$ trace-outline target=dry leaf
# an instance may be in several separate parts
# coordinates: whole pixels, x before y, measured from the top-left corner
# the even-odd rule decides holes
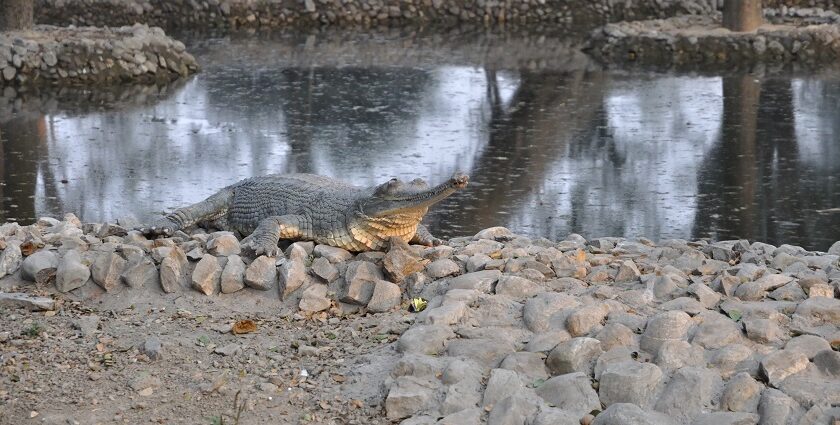
[[[332,376],[333,380],[337,382],[338,383],[342,383],[346,381],[346,377],[342,375],[337,374]]]
[[[235,334],[244,334],[254,332],[258,329],[256,323],[251,320],[240,320],[235,323],[232,327],[232,332]]]

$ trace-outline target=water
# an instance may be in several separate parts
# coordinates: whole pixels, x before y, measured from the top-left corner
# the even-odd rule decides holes
[[[317,34],[239,35],[193,39],[188,44],[205,70],[188,81],[165,87],[122,87],[107,91],[63,90],[0,97],[1,219],[28,222],[38,217],[73,211],[85,221],[105,221],[128,215],[144,218],[198,201],[241,178],[268,173],[309,172],[341,178],[360,185],[372,185],[392,177],[423,177],[436,185],[457,170],[471,175],[471,186],[434,208],[426,220],[438,236],[470,235],[482,228],[501,225],[531,236],[561,239],[573,231],[589,238],[604,236],[731,239],[740,238],[826,250],[840,235],[840,75],[829,73],[803,75],[689,74],[602,71],[573,49],[574,40],[557,36],[486,33],[389,32],[371,35],[334,33]]]

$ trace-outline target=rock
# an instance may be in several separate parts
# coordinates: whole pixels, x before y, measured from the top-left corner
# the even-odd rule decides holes
[[[465,266],[467,272],[472,272],[484,270],[486,266],[489,262],[493,261],[493,259],[487,255],[482,253],[477,253],[473,255],[466,261]]]
[[[52,251],[39,251],[23,259],[21,266],[21,278],[29,281],[33,281],[39,284],[46,284],[55,273],[59,262],[58,257]]]
[[[714,371],[705,368],[691,367],[685,367],[675,372],[675,373],[662,392],[655,405],[655,410],[662,412],[681,422],[687,422],[701,413],[710,410],[713,398],[722,385],[721,377]]]
[[[717,368],[723,378],[728,378],[740,372],[748,372],[757,374],[759,366],[757,360],[755,360],[753,351],[749,348],[740,344],[729,344],[713,352],[710,359],[709,364]]]
[[[306,279],[305,251],[301,248],[295,247],[291,249],[290,256],[280,266],[276,268],[276,274],[278,278],[278,284],[281,291],[282,298],[284,298],[301,287]],[[248,283],[248,272],[246,269],[246,286]],[[268,268],[268,264],[266,264],[266,273],[271,274]]]
[[[759,415],[751,413],[737,412],[712,412],[710,413],[701,413],[690,423],[693,425],[756,425],[759,420]]]
[[[840,299],[821,297],[814,297],[801,302],[797,307],[795,311],[795,316],[800,316],[811,324],[814,325],[829,324],[835,326],[840,326]]]
[[[206,253],[197,264],[193,272],[191,282],[193,288],[207,295],[212,295],[216,290],[219,285],[219,281],[222,271],[222,269],[215,256]]]
[[[360,261],[349,262],[345,276],[345,284],[340,293],[340,300],[343,302],[361,305],[367,305],[371,298],[377,281],[384,280],[382,273],[378,267],[372,263]]]
[[[150,360],[154,361],[159,360],[163,357],[162,354],[162,346],[161,342],[159,338],[155,336],[151,336],[145,340],[142,346],[142,351]]]
[[[187,280],[186,275],[185,265],[173,256],[167,255],[160,264],[160,281],[162,289],[166,293],[172,293],[177,291],[186,285]]]
[[[675,370],[687,366],[701,366],[704,362],[704,350],[700,347],[681,340],[668,340],[661,344],[655,356],[655,364],[666,370]]]
[[[315,257],[321,257],[326,258],[329,262],[334,264],[350,260],[354,256],[349,252],[341,248],[334,247],[326,245],[318,245],[314,247],[313,253]]]
[[[224,346],[215,348],[212,352],[225,356],[232,356],[238,354],[241,350],[241,345],[237,343],[231,343]]]
[[[778,389],[780,383],[788,377],[804,370],[809,363],[808,358],[800,352],[791,352],[784,350],[771,352],[760,361],[760,370],[762,374],[767,380],[768,384]]]
[[[610,311],[609,307],[604,303],[598,303],[581,307],[570,314],[566,320],[566,327],[571,336],[576,337],[589,334],[593,329],[602,325]]]
[[[691,342],[704,348],[709,349],[715,349],[720,348],[726,345],[742,341],[742,334],[741,327],[734,321],[730,318],[715,312],[708,312],[697,316],[695,320],[698,318],[702,320],[695,330]]]
[[[644,410],[640,407],[636,405],[627,403],[616,403],[610,405],[595,418],[591,425],[676,425],[677,423],[666,415],[661,413],[649,410]]]
[[[614,279],[615,283],[626,282],[635,282],[639,280],[641,273],[638,268],[636,264],[631,260],[623,260]]]
[[[460,268],[457,263],[447,258],[442,258],[429,263],[426,267],[426,273],[433,279],[437,279],[456,274],[460,272]]]
[[[693,316],[698,315],[706,309],[701,303],[693,298],[685,297],[679,297],[664,303],[659,306],[663,311],[681,311]]]
[[[94,336],[99,327],[100,321],[100,317],[97,315],[88,315],[86,316],[82,316],[77,319],[73,322],[73,326],[78,330],[82,337],[87,338]]]
[[[239,255],[232,255],[227,258],[227,262],[222,272],[220,281],[221,283],[221,293],[233,293],[245,288],[244,278],[246,267],[245,263]]]
[[[571,413],[561,409],[550,407],[542,406],[540,410],[530,425],[580,425],[580,419]]]
[[[680,311],[670,311],[668,312],[658,313],[649,320],[646,328],[640,339],[640,348],[650,353],[656,353],[662,343],[668,340],[685,340],[692,323],[689,315]]]
[[[277,279],[277,270],[274,258],[263,256],[258,256],[246,269],[244,279],[245,286],[260,290],[269,290],[275,283]],[[289,262],[288,260],[284,265]]]
[[[758,408],[758,413],[760,417],[760,423],[763,425],[784,425],[797,423],[799,418],[802,414],[802,409],[796,401],[779,390],[771,388],[766,388],[761,395]]]
[[[434,389],[431,383],[422,380],[411,376],[402,376],[397,378],[388,393],[385,403],[386,416],[390,420],[394,421],[405,418],[425,409],[432,402],[434,395]]]
[[[368,311],[376,313],[388,311],[400,305],[401,301],[401,290],[399,286],[391,282],[383,280],[378,280],[375,284],[371,298],[367,305]]]
[[[11,308],[25,308],[34,311],[50,311],[55,310],[55,301],[51,298],[43,297],[39,297],[21,293],[8,293],[0,292],[0,307]]]
[[[579,417],[592,411],[601,409],[601,403],[596,392],[592,387],[589,377],[582,373],[570,373],[551,378],[536,390],[537,395],[544,399],[545,402]]]
[[[625,325],[618,323],[609,323],[600,330],[595,336],[601,343],[601,347],[605,352],[617,347],[629,347],[635,344],[635,334]]]
[[[774,320],[769,319],[749,318],[743,320],[744,327],[748,338],[754,341],[764,344],[781,345],[781,339],[786,336],[782,329],[776,324]]]
[[[482,406],[486,408],[494,406],[498,402],[519,392],[524,387],[516,372],[504,369],[491,369],[490,376],[482,400]]]
[[[818,284],[811,286],[808,292],[808,298],[818,297],[822,297],[833,298],[834,296],[834,288],[827,284]]]
[[[531,332],[546,332],[549,328],[549,319],[556,313],[562,310],[569,308],[577,307],[580,303],[575,297],[565,294],[553,292],[543,292],[527,300],[523,310],[523,318],[526,325]]]
[[[525,384],[532,384],[539,381],[550,378],[546,368],[543,356],[537,353],[524,352],[515,352],[508,355],[501,363],[500,368],[510,370],[519,374],[523,379]]]
[[[578,337],[565,342],[559,343],[550,353],[546,361],[546,364],[552,375],[556,375],[577,372],[581,372],[591,376],[593,372],[594,363],[602,352],[600,341],[592,338],[582,337]]]
[[[508,397],[500,401],[489,413],[487,421],[487,425],[524,425],[536,414],[538,407],[536,400],[530,397],[527,397],[521,393]]]
[[[568,341],[571,337],[566,330],[559,329],[555,329],[536,334],[532,337],[526,346],[526,351],[531,352],[548,352],[561,342]]]
[[[83,286],[87,282],[90,277],[90,268],[81,262],[82,260],[78,251],[68,251],[60,261],[56,273],[56,289],[62,292],[68,292]]]
[[[789,376],[788,378],[781,382],[779,390],[786,394],[795,400],[804,408],[809,409],[816,405],[829,405],[836,406],[840,405],[840,380],[833,377],[827,377],[810,369],[805,372]]]
[[[464,274],[455,278],[449,279],[449,289],[471,289],[486,293],[490,293],[493,291],[494,285],[502,276],[502,273],[498,270],[485,270]]]
[[[785,285],[772,291],[767,295],[772,299],[780,301],[800,301],[805,299],[806,295],[799,284],[799,283],[793,281]]]
[[[529,298],[544,290],[541,286],[528,279],[516,276],[502,276],[498,281],[495,290],[496,294],[505,295],[517,299]]]
[[[119,286],[121,275],[126,265],[126,261],[115,252],[100,254],[95,260],[91,269],[91,274],[94,282],[103,288],[107,292],[112,292]]]
[[[122,281],[128,286],[132,288],[142,288],[147,286],[152,287],[158,283],[159,277],[159,272],[153,261],[148,258],[143,258],[142,260],[129,264],[121,276]]]
[[[15,273],[20,266],[23,258],[19,245],[15,243],[7,243],[5,248],[0,254],[0,278]]]
[[[303,292],[299,305],[300,310],[307,312],[316,312],[328,309],[332,304],[331,300],[327,297],[328,287],[322,284],[314,284],[305,289]]]
[[[397,237],[391,237],[389,240],[389,249],[383,259],[383,267],[387,276],[395,283],[400,283],[409,275],[413,273],[423,271],[425,267],[420,261],[419,256],[414,253],[405,241]]]
[[[720,405],[721,409],[736,412],[754,412],[757,410],[761,393],[763,386],[757,382],[747,373],[741,372],[735,376],[727,383],[722,395]]]
[[[415,325],[410,328],[400,336],[397,342],[397,348],[400,352],[431,355],[438,355],[443,351],[446,341],[456,337],[455,333],[448,327],[436,325]]]
[[[447,415],[433,424],[437,425],[480,425],[481,423],[482,410],[478,408],[467,408],[451,414]],[[408,421],[404,421],[400,425],[404,424]]]
[[[504,241],[514,237],[513,233],[505,227],[498,226],[496,227],[491,227],[483,230],[474,235],[472,239],[481,240],[479,239],[500,240]]]
[[[834,351],[830,349],[827,349],[820,352],[815,356],[814,355],[813,363],[820,372],[827,376],[835,378],[840,378],[840,352]]]
[[[218,256],[222,256],[226,257],[240,254],[241,250],[240,243],[234,235],[230,234],[223,234],[208,241],[206,246],[209,253]]]
[[[705,308],[710,309],[714,308],[719,302],[721,297],[720,294],[714,291],[703,283],[696,283],[689,286],[689,290]]]
[[[739,285],[735,291],[735,296],[745,301],[758,301],[764,298],[767,292],[783,286],[794,279],[790,276],[779,274],[766,274],[754,282],[749,282]]]
[[[331,283],[340,277],[340,274],[338,269],[324,257],[318,257],[313,261],[311,270],[313,274],[317,276],[327,283]]]
[[[503,339],[452,339],[446,347],[446,354],[452,357],[462,357],[471,359],[483,366],[489,368],[496,368],[507,355],[515,351],[513,344]]]
[[[648,363],[641,363],[633,361],[625,361],[608,365],[600,376],[599,394],[602,402],[608,406],[615,403],[630,403],[645,407],[652,404],[655,391],[663,376],[662,371],[655,365]]]
[[[820,337],[812,335],[800,335],[789,340],[786,344],[784,348],[785,351],[794,352],[799,352],[803,354],[811,360],[816,356],[816,354],[822,351],[831,349],[830,344],[824,339]]]

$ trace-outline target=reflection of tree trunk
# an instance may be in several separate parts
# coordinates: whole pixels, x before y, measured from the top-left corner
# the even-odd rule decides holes
[[[0,31],[10,31],[28,29],[34,25],[34,19],[33,6],[34,0],[0,0]]]
[[[742,32],[751,32],[756,30],[762,23],[762,9],[761,0],[725,0],[723,10],[723,26],[731,31]]]
[[[5,135],[3,146],[4,161],[3,178],[5,185],[2,202],[3,211],[7,211],[7,218],[13,218],[24,222],[32,220],[36,215],[34,200],[38,176],[38,160],[46,148],[45,142],[46,132],[45,118],[42,116],[36,119],[24,117],[7,121],[2,125],[2,131]]]

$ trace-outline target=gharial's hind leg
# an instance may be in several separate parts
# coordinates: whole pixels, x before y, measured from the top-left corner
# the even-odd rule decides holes
[[[255,231],[240,242],[242,246],[252,250],[258,256],[262,254],[271,257],[279,256],[280,250],[278,246],[279,239],[298,239],[303,238],[305,234],[301,226],[303,220],[301,216],[297,215],[284,215],[282,216],[274,216],[261,220]]]
[[[442,244],[444,242],[442,240],[434,237],[424,225],[418,224],[416,232],[414,236],[410,241],[412,243],[419,244],[427,246],[437,246]]]
[[[233,190],[229,189],[224,189],[202,201],[184,208],[180,208],[165,216],[156,219],[149,224],[137,228],[142,234],[155,236],[158,235],[170,236],[178,231],[203,221],[213,221],[226,215],[233,197]]]

